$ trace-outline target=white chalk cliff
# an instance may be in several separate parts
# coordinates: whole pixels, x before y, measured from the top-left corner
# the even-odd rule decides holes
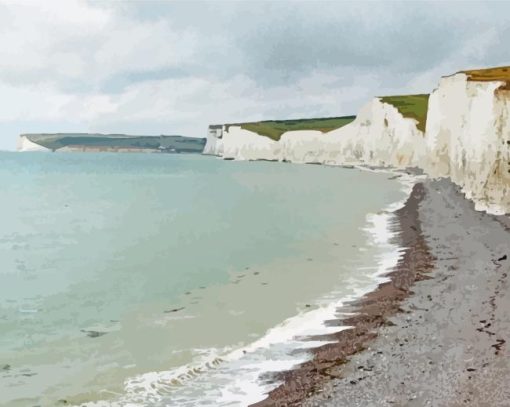
[[[381,102],[380,98],[376,98],[363,107],[354,121],[338,129],[325,133],[317,131],[294,131],[284,133],[279,142],[282,146],[281,159],[292,162],[311,163],[319,163],[333,165],[364,165],[387,166],[402,168],[416,165],[424,153],[424,146],[423,133],[417,129],[415,120],[403,117],[394,106]]]
[[[228,130],[225,131],[222,138],[222,143],[219,147],[223,150],[222,156],[226,159],[249,160],[279,160],[279,143],[267,137],[265,137],[251,131],[243,129],[239,126],[229,126]]]
[[[423,133],[417,129],[415,120],[403,117],[394,106],[382,102],[377,97],[363,108],[353,122],[338,129],[325,133],[315,130],[304,130],[284,132],[278,142],[235,125],[225,126],[220,139],[216,134],[208,137],[204,153],[221,156],[226,159],[247,160],[255,160],[259,159],[287,161],[297,163],[315,163],[335,165],[353,164],[362,165],[392,166],[402,168],[417,165],[419,159],[424,153]]]
[[[426,137],[428,161],[422,165],[431,176],[448,176],[455,183],[461,186],[467,197],[475,202],[475,208],[497,214],[510,213],[510,91],[503,89],[507,83],[500,81],[471,81],[466,74],[460,73],[449,77],[442,78],[438,88],[430,95],[427,120]]]
[[[52,151],[47,148],[43,146],[33,142],[26,136],[22,135],[18,138],[17,143],[17,151],[23,152],[38,151]]]
[[[228,159],[245,160],[276,160],[300,163],[316,163],[334,165],[363,165],[401,168],[417,166],[433,177],[449,177],[462,188],[467,198],[472,199],[477,209],[497,214],[510,212],[510,90],[503,89],[505,81],[471,81],[466,74],[461,73],[442,78],[438,88],[430,94],[425,134],[418,129],[416,120],[404,117],[394,106],[376,98],[363,107],[354,121],[338,129],[325,133],[307,130],[285,132],[278,142],[236,126],[224,126],[221,132],[210,132],[204,152]]]

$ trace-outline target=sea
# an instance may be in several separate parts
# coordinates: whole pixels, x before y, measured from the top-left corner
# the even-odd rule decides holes
[[[341,315],[341,305],[375,288],[403,253],[392,238],[396,232],[394,211],[403,205],[413,182],[406,177],[380,171],[272,162],[227,161],[200,155],[86,153],[27,153],[1,152],[0,165],[0,406],[21,406],[245,406],[261,400],[280,383],[270,373],[287,370],[311,358],[310,349],[326,343],[312,338],[341,329],[324,323]]]

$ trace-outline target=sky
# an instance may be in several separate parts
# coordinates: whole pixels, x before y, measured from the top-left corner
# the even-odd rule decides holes
[[[94,132],[154,135],[165,134],[205,137],[208,124],[274,119],[338,116],[355,114],[373,96],[431,92],[440,77],[463,69],[510,64],[508,43],[510,39],[510,2],[449,2],[241,1],[150,1],[108,2],[71,0],[11,1],[0,0],[0,149],[15,149],[18,134],[33,132]]]

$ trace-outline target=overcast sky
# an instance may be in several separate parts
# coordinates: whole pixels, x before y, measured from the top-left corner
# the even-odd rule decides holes
[[[204,137],[209,123],[281,118],[301,118],[355,114],[361,105],[375,95],[428,92],[436,86],[439,76],[467,68],[510,64],[509,42],[510,38],[510,2],[489,3],[423,3],[284,1],[232,1],[100,2],[70,0],[0,1],[0,149],[14,149],[17,135],[24,132],[120,132],[130,134],[176,134]]]

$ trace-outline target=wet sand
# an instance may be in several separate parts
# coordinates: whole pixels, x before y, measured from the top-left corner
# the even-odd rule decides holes
[[[395,270],[390,274],[391,280],[341,311],[356,313],[351,317],[330,322],[339,326],[354,326],[333,336],[336,342],[316,349],[313,360],[279,376],[284,382],[256,406],[506,406],[510,405],[510,362],[508,347],[510,339],[510,292],[508,278],[510,270],[510,223],[507,217],[498,217],[475,211],[472,204],[463,197],[451,182],[443,181],[425,181],[416,185],[405,207],[397,212],[400,244],[408,248]]]

